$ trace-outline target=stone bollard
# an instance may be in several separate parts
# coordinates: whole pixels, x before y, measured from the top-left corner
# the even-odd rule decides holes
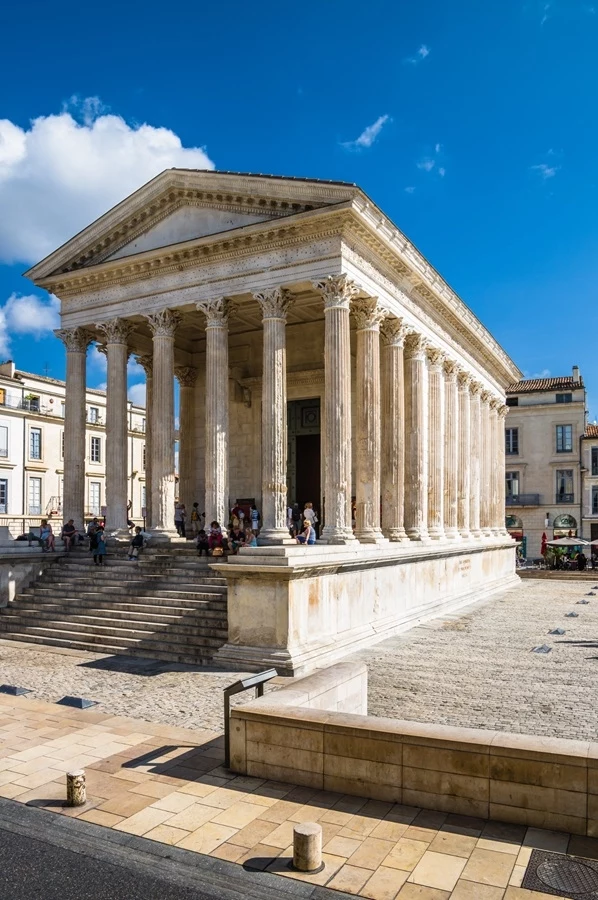
[[[325,867],[322,861],[322,829],[319,824],[307,822],[294,826],[294,841],[293,868],[299,871],[314,873],[320,871]]]
[[[86,803],[86,785],[85,772],[81,769],[66,774],[67,784],[67,805],[72,807],[81,806]]]

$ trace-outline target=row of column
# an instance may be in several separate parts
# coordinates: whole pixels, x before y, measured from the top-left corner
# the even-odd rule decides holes
[[[335,545],[358,540],[365,543],[450,540],[504,534],[504,444],[501,419],[508,409],[424,337],[384,310],[375,298],[358,298],[359,288],[343,274],[314,284],[324,303],[325,325],[324,540]],[[148,519],[155,531],[171,534],[175,491],[173,374],[180,382],[180,497],[192,497],[194,448],[193,439],[195,368],[174,366],[174,338],[180,315],[170,309],[146,317],[153,336],[153,355],[136,357],[145,370],[147,387],[146,472]],[[262,455],[262,543],[278,544],[287,542],[286,319],[294,298],[286,289],[276,288],[255,294],[263,315]],[[233,304],[222,297],[196,304],[206,319],[205,513],[207,521],[226,522],[228,514],[228,378],[228,321]],[[96,326],[104,338],[108,360],[106,496],[110,531],[127,529],[127,365],[131,324],[119,318]],[[93,335],[82,328],[57,331],[67,347],[64,515],[82,525],[85,479],[85,354]],[[351,528],[352,460],[350,312],[356,321],[356,416],[355,469],[356,531]]]

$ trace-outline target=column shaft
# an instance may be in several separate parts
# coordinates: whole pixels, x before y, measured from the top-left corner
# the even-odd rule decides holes
[[[263,368],[262,391],[262,527],[259,537],[259,544],[283,544],[292,542],[286,523],[287,515],[287,404],[286,375],[286,315],[293,301],[292,294],[281,288],[276,288],[254,295],[262,310],[263,320]]]
[[[355,300],[353,307],[357,328],[356,337],[357,349],[356,372],[356,430],[357,434],[355,470],[356,484],[356,536],[362,543],[378,543],[385,540],[380,527],[381,447],[380,392],[380,324],[386,315],[375,298]]]
[[[481,429],[481,402],[480,398],[481,386],[478,382],[472,382],[470,389],[470,423],[471,445],[470,494],[470,529],[472,536],[477,538],[481,537],[480,515],[481,511],[480,497],[481,485],[481,454],[482,450]]]
[[[103,333],[106,343],[107,367],[106,455],[106,482],[107,530],[112,533],[128,534],[127,522],[128,480],[128,455],[127,388],[127,369],[128,353],[127,340],[132,328],[131,324],[121,319],[114,319],[107,322],[98,324],[97,328]]]
[[[424,542],[429,540],[427,524],[428,487],[428,384],[426,358],[426,343],[424,337],[418,334],[408,334],[405,343],[405,418],[406,440],[405,473],[405,529],[410,540]]]
[[[351,524],[351,363],[349,312],[351,299],[358,290],[355,284],[347,279],[346,275],[330,276],[326,281],[313,285],[324,297],[325,309],[325,406],[326,447],[324,483],[325,524],[322,533],[322,540],[331,544],[345,544],[354,540]]]
[[[381,357],[382,419],[381,487],[382,499],[382,529],[384,536],[393,542],[408,541],[404,526],[405,453],[404,353],[403,348],[407,329],[399,319],[389,318],[381,325],[381,336],[382,340]]]
[[[480,504],[480,525],[483,536],[488,537],[492,535],[491,522],[492,475],[490,462],[491,456],[491,444],[490,411],[489,403],[491,395],[486,391],[482,391],[481,397],[480,420],[481,442]]]
[[[228,524],[229,510],[228,483],[229,461],[228,453],[229,435],[229,405],[228,320],[232,308],[229,300],[223,297],[198,303],[196,308],[206,314],[206,413],[205,500],[206,528],[214,520],[218,522],[224,532]]]
[[[429,466],[428,473],[428,532],[430,537],[437,540],[445,538],[444,525],[445,485],[445,434],[446,428],[444,371],[443,373],[444,355],[439,351],[431,347],[428,351],[428,396],[429,400],[428,439]]]
[[[184,367],[175,367],[175,375],[179,382],[180,390],[179,439],[179,489],[178,493],[179,501],[185,504],[189,518],[194,500],[195,473],[195,386],[197,378],[197,371],[194,367]]]
[[[146,401],[145,406],[146,410],[145,443],[145,506],[146,510],[145,523],[146,528],[152,527],[152,511],[151,507],[152,493],[152,480],[151,473],[152,451],[151,443],[152,429],[152,405],[153,383],[153,359],[151,355],[141,355],[135,357],[137,362],[142,366],[145,372],[146,380]]]
[[[55,334],[64,342],[67,351],[66,372],[64,449],[63,521],[67,522],[72,518],[77,528],[82,530],[84,526],[85,498],[86,424],[86,351],[93,337],[83,328],[57,330]]]
[[[470,506],[471,484],[471,417],[469,388],[471,381],[470,376],[464,372],[460,372],[458,376],[459,434],[458,463],[458,506],[457,515],[459,532],[463,538],[470,538]]]
[[[506,527],[506,459],[505,436],[505,420],[508,413],[509,407],[501,403],[498,410],[497,457],[497,465],[499,481],[498,486],[497,524],[499,527],[499,536],[510,537]]]
[[[448,361],[445,365],[446,416],[445,443],[445,529],[447,538],[452,540],[459,539],[458,520],[458,505],[459,489],[458,466],[459,434],[459,409],[457,376],[458,366],[452,361]]]
[[[152,422],[152,437],[151,441],[152,459],[151,467],[152,483],[152,529],[157,535],[174,536],[175,469],[174,450],[174,336],[176,327],[180,320],[180,314],[170,310],[163,310],[147,317],[153,336]]]

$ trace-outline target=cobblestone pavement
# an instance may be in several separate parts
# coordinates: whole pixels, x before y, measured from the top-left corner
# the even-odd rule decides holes
[[[434,620],[349,657],[365,661],[369,670],[369,713],[409,720],[595,741],[598,731],[596,692],[598,685],[598,589],[595,597],[587,596],[595,582],[568,582],[525,580],[516,588],[483,603],[464,608],[451,616]],[[545,644],[552,648],[547,655],[530,652],[533,647]],[[567,633],[558,637],[547,632],[560,627]],[[577,612],[578,618],[566,618],[568,612]]]
[[[142,660],[43,647],[39,645],[0,640],[0,682],[24,687],[32,690],[31,698],[54,702],[69,694],[101,702],[101,711],[177,726],[221,730],[223,726],[223,688],[240,678],[243,674],[148,660]],[[247,691],[246,699],[252,699],[255,693]],[[244,702],[240,696],[232,702]]]

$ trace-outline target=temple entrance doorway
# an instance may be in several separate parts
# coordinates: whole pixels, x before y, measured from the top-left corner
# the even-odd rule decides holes
[[[290,505],[297,501],[302,510],[306,502],[312,502],[321,519],[321,476],[320,421],[320,397],[310,399],[290,401],[287,405],[288,451],[288,466],[287,477],[288,499]]]

